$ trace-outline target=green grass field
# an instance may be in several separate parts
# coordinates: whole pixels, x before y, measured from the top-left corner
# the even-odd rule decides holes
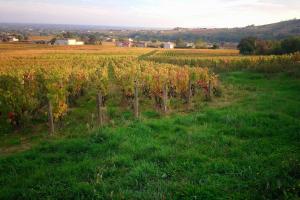
[[[223,85],[223,96],[198,106],[196,110],[189,113],[180,113],[163,116],[153,111],[144,111],[142,120],[135,121],[131,112],[123,112],[116,117],[116,121],[101,129],[87,123],[87,115],[94,107],[94,101],[84,101],[66,117],[65,125],[56,137],[48,137],[45,133],[38,136],[30,134],[23,140],[25,136],[11,135],[1,136],[2,155],[0,159],[0,199],[298,199],[300,194],[300,71],[289,73],[277,73],[269,74],[241,71],[220,74]],[[16,153],[19,149],[30,149]],[[113,108],[110,113],[115,116]],[[6,149],[13,149],[10,153]]]

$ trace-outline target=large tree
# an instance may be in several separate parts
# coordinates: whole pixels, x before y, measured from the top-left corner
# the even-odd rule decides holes
[[[76,36],[74,34],[70,32],[65,32],[67,33],[63,33],[63,38],[72,38]]]
[[[282,52],[285,53],[293,53],[299,51],[300,51],[300,37],[290,37],[290,38],[283,40],[281,43]]]
[[[198,38],[195,42],[195,48],[199,49],[203,49],[207,47],[206,43],[200,38]]]
[[[256,52],[256,40],[258,40],[254,37],[246,37],[248,38],[243,38],[238,45],[238,49],[239,49],[241,54],[245,54],[249,55],[257,53]]]
[[[184,48],[185,47],[185,43],[183,39],[182,38],[178,38],[176,41],[176,47],[179,48]]]

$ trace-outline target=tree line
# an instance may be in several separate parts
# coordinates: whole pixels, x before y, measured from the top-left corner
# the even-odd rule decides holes
[[[281,40],[265,40],[254,37],[249,37],[243,38],[237,46],[240,51],[241,54],[250,55],[277,55],[293,53],[300,51],[300,36],[293,36],[295,37],[291,37]]]

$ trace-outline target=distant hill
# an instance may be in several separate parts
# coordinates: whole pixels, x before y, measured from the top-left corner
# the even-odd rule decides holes
[[[130,35],[131,37],[135,37],[146,40],[151,38],[165,40],[176,40],[177,38],[181,38],[188,41],[193,41],[197,39],[197,38],[201,38],[206,41],[211,42],[239,42],[241,38],[248,36],[254,36],[259,38],[272,40],[273,39],[282,39],[291,36],[300,36],[300,19],[293,19],[295,20],[284,21],[276,23],[266,25],[258,26],[253,25],[241,28],[198,28],[194,29],[182,28],[176,28],[172,30],[161,31],[157,33],[141,33],[137,32]]]
[[[296,35],[300,35],[300,20],[291,20],[289,21],[285,21],[266,25],[260,26],[250,26],[242,28],[224,29],[217,29],[215,33],[208,34],[207,36],[212,40],[220,40],[238,42],[242,37],[249,36],[253,36],[264,39],[282,39],[287,37]]]
[[[130,27],[97,26],[93,25],[79,25],[35,24],[0,23],[0,32],[20,33],[21,34],[47,36],[60,34],[67,31],[80,35],[98,34],[103,36],[119,38],[129,37],[141,40],[151,40],[170,41],[174,41],[179,38],[181,38],[186,41],[194,41],[199,38],[200,38],[208,42],[221,42],[238,43],[243,37],[250,36],[255,36],[264,39],[282,39],[291,36],[300,36],[300,19],[293,19],[295,20],[284,21],[267,25],[257,26],[252,25],[250,26],[239,28],[182,28],[178,27],[173,29],[156,29],[152,28]]]

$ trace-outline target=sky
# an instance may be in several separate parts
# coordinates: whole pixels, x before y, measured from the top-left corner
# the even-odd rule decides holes
[[[254,24],[259,25],[277,22],[296,18],[300,19],[300,0],[0,0],[0,22],[17,23],[36,23],[59,24],[96,25],[121,26],[144,27],[163,27],[167,28],[178,27],[205,27],[209,28],[216,27],[241,27]]]

